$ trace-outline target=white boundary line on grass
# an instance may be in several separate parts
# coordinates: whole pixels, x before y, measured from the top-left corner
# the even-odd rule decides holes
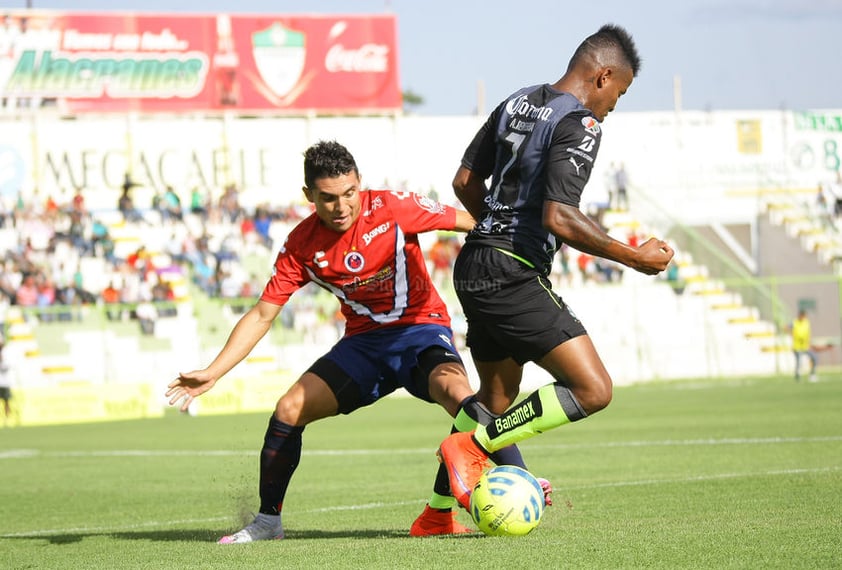
[[[202,524],[232,520],[232,516],[217,516],[215,517],[187,519],[171,521],[153,521],[121,526],[77,527],[65,529],[46,529],[0,534],[0,539],[17,538],[39,538],[69,534],[103,534],[125,532],[147,528],[168,528],[188,524]],[[798,475],[835,472],[842,471],[842,467],[823,467],[825,468],[776,470],[741,473],[725,473],[683,478],[620,481],[567,487],[576,490],[616,487],[699,482],[738,478]],[[304,514],[343,511],[368,510],[378,508],[388,508],[411,505],[420,505],[423,500],[388,502],[378,502],[355,505],[341,505],[296,511]]]
[[[747,438],[719,438],[685,440],[625,441],[603,442],[543,444],[524,443],[524,449],[535,449],[613,448],[634,447],[728,445],[758,445],[804,443],[821,443],[842,441],[842,435],[838,436]],[[128,450],[74,451],[45,451],[34,449],[11,449],[0,452],[0,459],[23,459],[43,457],[142,457],[151,457],[254,456],[254,449],[242,450]],[[402,449],[356,449],[334,450],[304,450],[303,454],[309,456],[330,456],[383,455],[431,453],[431,448],[406,448]]]
[[[842,466],[829,466],[818,468],[785,469],[751,473],[722,473],[680,478],[655,479],[632,481],[597,483],[579,486],[573,485],[564,488],[577,490],[654,485],[680,483],[688,483],[750,477],[761,477],[795,475],[829,473],[842,471]]]

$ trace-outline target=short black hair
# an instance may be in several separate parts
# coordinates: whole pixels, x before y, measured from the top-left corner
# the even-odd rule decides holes
[[[612,24],[605,24],[595,33],[585,39],[578,47],[571,58],[568,69],[588,58],[596,62],[608,63],[612,60],[616,63],[627,65],[632,71],[634,77],[636,77],[641,67],[641,59],[632,36],[629,32],[622,27]]]
[[[347,148],[335,141],[320,141],[307,149],[304,153],[304,178],[306,187],[313,188],[317,179],[324,178],[334,178],[351,172],[360,175],[354,158]]]

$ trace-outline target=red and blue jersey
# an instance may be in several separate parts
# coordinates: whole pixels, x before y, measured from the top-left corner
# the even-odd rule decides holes
[[[454,229],[457,216],[454,209],[415,193],[378,190],[360,192],[361,202],[360,216],[352,227],[342,234],[326,228],[315,213],[301,222],[290,232],[275,261],[272,275],[261,296],[262,301],[283,306],[295,291],[312,281],[334,294],[341,302],[341,310],[346,320],[345,332],[346,336],[387,326],[429,323],[450,326],[450,319],[445,304],[436,291],[429,276],[417,234],[429,231]]]

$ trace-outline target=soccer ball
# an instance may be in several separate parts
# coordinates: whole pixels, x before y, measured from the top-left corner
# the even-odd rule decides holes
[[[493,536],[517,536],[526,535],[538,526],[545,507],[543,490],[539,482],[531,473],[517,466],[506,465],[491,468],[482,475],[474,488],[470,498],[470,513],[478,528],[486,534]]]

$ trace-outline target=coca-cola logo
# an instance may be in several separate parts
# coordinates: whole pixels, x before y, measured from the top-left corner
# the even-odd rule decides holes
[[[347,48],[340,44],[333,45],[328,51],[325,58],[325,68],[332,73],[340,72],[369,73],[382,73],[388,71],[388,60],[389,46],[381,44],[366,43],[358,48]]]

